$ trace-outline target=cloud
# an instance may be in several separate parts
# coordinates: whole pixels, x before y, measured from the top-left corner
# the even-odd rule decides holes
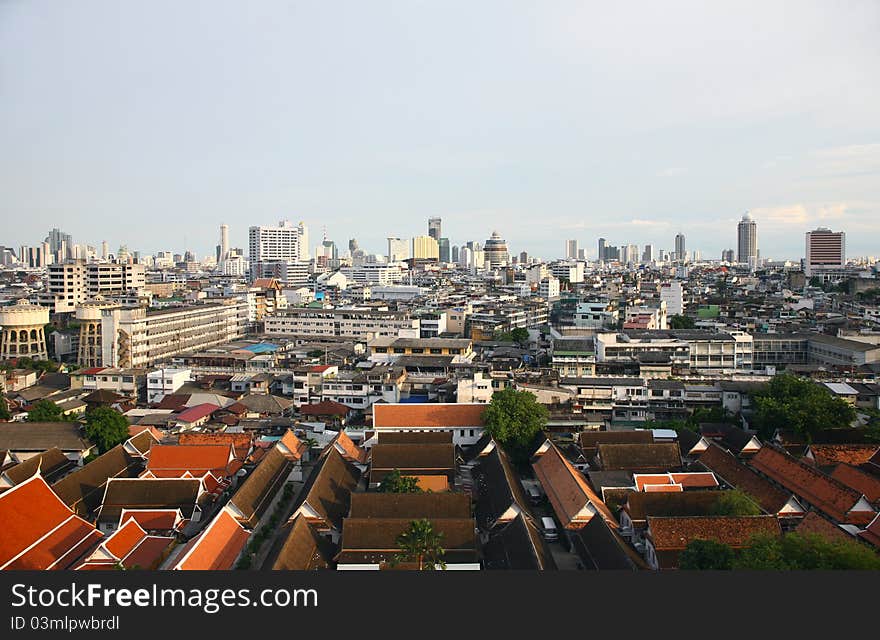
[[[828,175],[844,176],[872,174],[880,173],[880,143],[870,143],[868,144],[849,145],[820,149],[811,151],[808,155],[821,173]]]

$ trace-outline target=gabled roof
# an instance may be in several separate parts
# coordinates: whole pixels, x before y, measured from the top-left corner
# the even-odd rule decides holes
[[[42,452],[55,447],[67,452],[78,452],[90,449],[93,445],[82,433],[80,423],[63,422],[14,422],[0,423],[0,449],[12,451],[33,451]]]
[[[760,516],[741,516],[647,517],[648,527],[647,535],[657,552],[670,551],[683,551],[691,541],[698,539],[714,540],[735,548],[743,548],[749,545],[753,536],[761,534],[781,536],[781,528],[776,517],[768,515]]]
[[[634,524],[645,523],[648,516],[694,516],[709,515],[712,508],[716,506],[724,491],[695,491],[679,493],[645,492],[634,492],[629,494],[624,509]]]
[[[880,548],[880,514],[878,514],[858,536],[876,547]]]
[[[356,445],[347,434],[344,430],[340,430],[333,440],[322,453],[322,456],[329,452],[329,449],[334,448],[348,461],[360,464],[365,464],[367,460],[367,453],[365,449]]]
[[[470,498],[469,494],[452,492],[436,493],[391,493],[369,492],[351,494],[350,518],[408,518],[415,519],[424,517],[429,519],[440,518],[467,518],[471,516]]]
[[[176,531],[183,522],[183,517],[178,509],[123,509],[120,514],[120,525],[130,519],[135,520],[145,531]]]
[[[98,518],[98,522],[118,522],[122,509],[179,509],[184,518],[190,519],[200,498],[201,490],[201,481],[197,479],[180,478],[166,479],[122,479],[112,478],[107,482]]]
[[[343,519],[348,512],[352,493],[357,486],[360,474],[354,466],[349,464],[334,448],[330,448],[320,461],[301,490],[300,495],[304,496],[300,506],[307,506],[326,526],[341,529]]]
[[[880,504],[880,477],[865,472],[847,464],[838,464],[830,474],[831,477],[865,496],[868,501],[876,505]]]
[[[146,467],[146,471],[155,477],[181,477],[188,472],[195,477],[200,477],[211,471],[218,478],[233,475],[241,465],[240,461],[235,460],[231,443],[222,444],[180,445],[168,445],[156,444],[151,448]]]
[[[440,403],[384,404],[378,403],[373,405],[373,428],[393,428],[397,427],[448,428],[479,427],[484,426],[483,414],[488,406],[484,404],[454,403]]]
[[[204,403],[186,409],[182,411],[174,417],[174,420],[178,422],[192,423],[205,418],[209,416],[220,408],[219,406],[211,403]]]
[[[313,416],[337,416],[346,417],[351,410],[347,405],[330,400],[325,400],[320,402],[316,403],[302,405],[298,410],[302,415]]]
[[[291,459],[284,455],[276,444],[264,457],[236,491],[230,500],[229,505],[234,516],[251,528],[256,524],[286,480],[293,465]]]
[[[3,471],[2,477],[7,480],[13,485],[18,484],[38,473],[49,483],[50,483],[75,466],[75,462],[68,459],[60,449],[54,447],[46,452],[33,456],[18,464]],[[0,485],[0,491],[5,489]]]
[[[283,543],[272,565],[272,570],[305,571],[330,569],[334,551],[331,543],[324,537],[319,535],[303,516],[298,517],[284,525],[279,537]]]
[[[479,458],[479,462],[472,470],[473,487],[476,493],[475,518],[480,529],[491,529],[504,515],[507,522],[518,513],[524,512],[530,517],[529,501],[517,475],[514,471],[507,456],[499,447],[495,447],[488,455]]]
[[[239,460],[245,460],[251,449],[252,436],[247,433],[200,433],[188,431],[178,435],[178,445],[202,445],[216,444],[232,445],[234,452],[234,457]]]
[[[841,463],[856,466],[866,463],[880,450],[880,444],[811,444],[808,449],[808,455],[811,454],[816,465],[820,467],[833,466]]]
[[[134,518],[129,518],[122,526],[105,539],[99,549],[91,555],[86,564],[93,564],[109,563],[114,569],[117,562],[127,569],[136,567],[146,570],[156,569],[169,550],[175,539],[169,536],[150,536],[138,523]]]
[[[582,564],[586,570],[631,570],[648,569],[643,560],[611,526],[603,518],[592,518],[588,524],[577,531],[573,537],[573,549],[580,559]]]
[[[654,442],[653,431],[646,429],[644,430],[608,431],[583,431],[578,434],[578,443],[580,447],[588,456],[594,454],[599,444],[651,444]]]
[[[541,533],[529,518],[520,513],[511,521],[499,527],[491,533],[488,540],[483,546],[483,568],[489,570],[553,570],[557,568],[552,555]]]
[[[371,448],[371,471],[398,469],[402,471],[415,469],[422,470],[451,470],[455,468],[455,447],[451,444],[384,444],[380,442]]]
[[[413,518],[346,518],[343,525],[342,536],[342,549],[336,559],[338,564],[377,564],[391,561],[400,551],[396,538],[408,528]],[[431,520],[434,531],[443,534],[441,546],[444,550],[444,559],[446,563],[478,563],[476,528],[472,518],[436,518]]]
[[[453,435],[451,431],[428,431],[424,432],[404,431],[389,431],[378,434],[378,440],[379,444],[453,444]]]
[[[652,470],[667,471],[679,468],[682,464],[678,442],[670,443],[634,444],[598,444],[598,457],[604,470],[617,470],[648,471]]]
[[[308,445],[297,437],[292,430],[288,429],[277,443],[276,446],[285,457],[292,461],[300,460],[304,454],[309,449]]]
[[[36,570],[55,569],[66,569],[94,547],[103,536],[89,523],[74,514],[55,494],[41,476],[36,475],[0,494],[0,521],[3,525],[0,541],[0,569]]]
[[[764,511],[770,514],[779,514],[791,498],[791,492],[783,491],[754,471],[741,463],[730,453],[713,444],[702,453],[699,459],[700,465],[715,473],[717,477],[730,486],[740,490],[752,497]]]
[[[174,565],[173,570],[230,570],[247,543],[249,534],[226,509],[222,509],[206,528],[188,543]]]
[[[53,490],[70,508],[83,517],[89,517],[101,504],[105,485],[110,478],[135,478],[143,467],[142,460],[127,453],[121,443],[52,485]]]
[[[853,537],[842,529],[815,511],[809,511],[794,530],[801,534],[816,534],[826,539],[831,542],[852,541]]]
[[[633,481],[637,490],[642,491],[650,491],[653,486],[655,491],[657,486],[678,486],[684,489],[707,488],[715,488],[719,485],[717,480],[712,472],[681,472],[679,473],[653,474],[633,474]]]
[[[836,521],[854,524],[865,524],[873,518],[876,512],[869,504],[859,505],[863,498],[861,494],[827,475],[785,453],[765,445],[751,460],[751,466],[796,494]]]
[[[553,443],[547,441],[549,446],[545,452],[533,460],[532,466],[536,476],[544,490],[559,521],[565,529],[576,529],[582,527],[595,515],[599,515],[610,522],[616,528],[618,524],[612,513],[591,488],[582,474],[575,469]]]
[[[250,412],[257,412],[262,414],[279,415],[292,406],[294,401],[269,394],[247,394],[238,401],[247,407]]]

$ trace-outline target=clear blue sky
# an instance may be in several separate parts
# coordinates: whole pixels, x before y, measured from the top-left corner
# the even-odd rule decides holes
[[[804,232],[819,225],[847,231],[848,255],[880,255],[880,1],[601,2],[537,1],[227,1],[0,0],[0,245],[36,244],[55,225],[97,248],[102,240],[151,253],[164,249],[212,253],[222,222],[229,223],[232,245],[245,247],[248,225],[305,220],[315,246],[324,227],[341,248],[354,236],[367,251],[385,252],[385,236],[426,234],[426,218],[439,215],[453,244],[485,239],[496,227],[515,250],[550,258],[561,254],[565,238],[577,238],[594,256],[597,236],[615,244],[652,242],[656,248],[672,249],[674,234],[685,232],[688,247],[714,257],[735,244],[735,223],[748,208],[757,222],[761,254],[770,258],[801,257]]]

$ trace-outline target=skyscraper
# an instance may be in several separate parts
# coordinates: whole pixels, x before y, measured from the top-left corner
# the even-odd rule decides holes
[[[428,259],[439,260],[439,242],[430,236],[415,236],[412,241],[412,258],[417,259]]]
[[[440,262],[450,262],[450,249],[449,238],[441,237],[438,242],[439,258]]]
[[[428,218],[428,236],[432,237],[439,243],[441,236],[442,238],[441,227],[442,221],[440,217]]]
[[[721,258],[722,262],[733,263],[735,258],[735,253],[733,249],[722,250]]]
[[[597,260],[602,261],[606,259],[606,238],[598,238],[598,249]]]
[[[410,244],[408,240],[395,237],[387,237],[388,247],[388,258],[389,262],[396,262],[405,260],[410,257]]]
[[[226,259],[229,249],[229,228],[227,224],[220,224],[220,231],[221,236],[220,241],[220,249],[218,259],[218,263],[219,263]]]
[[[506,242],[497,231],[493,231],[491,236],[486,242],[483,248],[485,255],[485,259],[489,264],[489,268],[492,269],[508,264],[510,262],[510,258]]]
[[[685,239],[685,235],[680,233],[675,236],[675,260],[681,262],[687,261],[687,253]]]
[[[649,263],[653,262],[654,258],[654,249],[652,244],[646,244],[644,251],[642,255],[642,263]]]
[[[574,240],[567,240],[565,250],[565,257],[569,259],[578,259],[578,242],[575,238]]]
[[[811,277],[821,271],[841,269],[846,265],[845,252],[845,232],[833,232],[827,228],[821,227],[806,233],[806,242],[804,272],[807,277]]]
[[[308,252],[304,245],[308,240],[303,222],[297,228],[288,221],[282,221],[276,226],[250,226],[249,231],[249,258],[251,266],[251,278],[255,279],[261,276],[264,270],[264,263],[279,261],[277,262],[295,263],[307,259]]]
[[[756,224],[752,219],[749,213],[746,211],[737,227],[738,244],[737,263],[746,264],[753,268],[756,264],[758,252],[757,251],[757,237]]]

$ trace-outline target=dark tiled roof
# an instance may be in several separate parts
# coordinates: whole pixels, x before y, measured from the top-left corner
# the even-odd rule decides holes
[[[143,461],[139,458],[132,456],[125,451],[122,445],[118,445],[52,485],[52,489],[72,510],[83,517],[89,517],[101,504],[105,485],[110,478],[134,478],[143,470]]]
[[[74,462],[67,458],[60,449],[54,447],[45,452],[34,456],[4,471],[4,475],[14,484],[18,484],[29,478],[39,471],[48,484],[76,465]]]
[[[495,447],[491,453],[481,458],[478,465],[472,470],[473,485],[477,494],[475,512],[477,523],[481,530],[491,528],[499,518],[514,505],[521,511],[529,512],[529,501],[520,482],[507,457],[499,447]]]
[[[650,470],[667,471],[681,467],[682,463],[678,443],[638,444],[598,444],[598,454],[603,470],[613,470],[650,471]]]
[[[64,451],[82,451],[94,446],[83,436],[80,423],[64,422],[9,422],[0,424],[0,449],[12,451],[37,451],[41,452],[56,447]]]
[[[354,466],[347,463],[341,455],[333,447],[320,460],[319,466],[315,468],[300,493],[304,496],[303,503],[307,503],[329,526],[341,528],[343,519],[349,510],[351,495],[357,486],[360,474]]]
[[[299,516],[284,525],[278,538],[280,548],[267,559],[267,566],[270,559],[272,570],[306,571],[330,569],[332,560],[335,553],[333,546],[324,536],[319,535],[303,516]]]
[[[409,469],[435,469],[446,470],[455,468],[455,452],[454,445],[450,444],[382,444],[380,436],[380,442],[372,447],[371,458],[371,466],[372,470],[400,469],[401,471]]]
[[[452,492],[432,493],[389,493],[370,492],[351,494],[350,517],[355,518],[444,518],[467,518],[471,516],[470,498],[469,494]]]
[[[439,431],[417,432],[402,431],[396,432],[389,431],[379,434],[378,439],[379,444],[451,444],[453,441],[453,433],[450,431]]]
[[[709,515],[711,510],[718,502],[723,492],[719,491],[691,491],[687,492],[634,492],[629,494],[625,509],[635,523],[646,521],[648,516],[694,516]]]
[[[730,453],[715,445],[711,445],[700,455],[699,464],[716,474],[717,477],[728,485],[744,492],[754,499],[764,511],[770,514],[777,514],[785,505],[790,500],[791,494],[778,488],[748,467],[742,464]]]
[[[338,563],[371,563],[390,562],[400,551],[397,542],[397,537],[408,528],[413,519],[409,518],[398,519],[372,518],[345,518],[342,535],[342,549],[337,558]],[[475,525],[473,518],[431,519],[434,530],[443,535],[439,545],[445,550],[444,559],[447,563],[458,562],[476,563],[478,559]]]
[[[492,532],[488,540],[483,546],[483,567],[488,570],[555,570],[556,566],[551,553],[541,533],[529,518],[520,513],[515,519]]]
[[[122,508],[165,509],[180,509],[184,518],[191,518],[199,497],[200,481],[196,479],[109,479],[98,519],[101,522],[118,522]]]
[[[264,513],[275,496],[282,487],[294,463],[283,455],[277,447],[273,447],[261,460],[254,470],[252,470],[241,486],[236,491],[230,500],[230,505],[235,507],[240,513],[234,514],[240,518],[247,527],[252,528]]]
[[[582,564],[586,570],[624,570],[629,571],[647,568],[642,560],[616,532],[609,527],[607,522],[600,518],[593,518],[587,525],[576,532],[573,538],[573,549],[580,559]]]
[[[761,516],[716,516],[678,517],[660,517],[648,516],[649,537],[657,550],[682,550],[692,541],[696,539],[715,540],[735,548],[741,548],[748,545],[752,536],[760,534],[781,535],[781,529],[776,517],[768,515]]]

